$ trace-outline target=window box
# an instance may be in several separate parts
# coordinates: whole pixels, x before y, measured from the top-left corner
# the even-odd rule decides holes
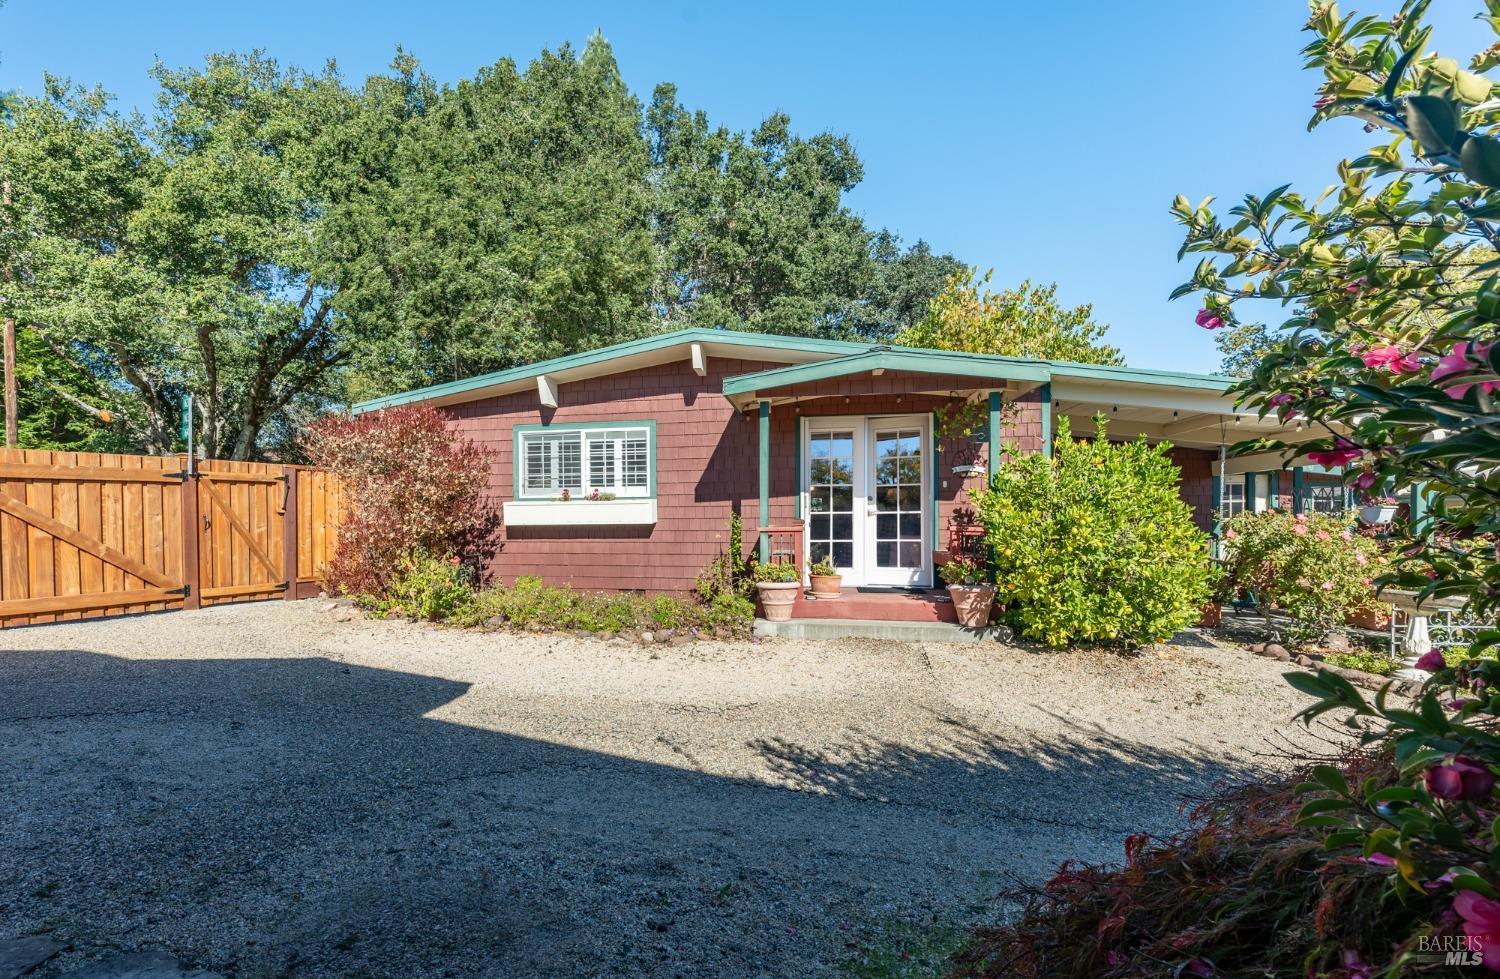
[[[656,498],[643,499],[620,499],[604,501],[570,500],[514,500],[503,503],[504,521],[506,526],[594,526],[649,525],[657,522]]]

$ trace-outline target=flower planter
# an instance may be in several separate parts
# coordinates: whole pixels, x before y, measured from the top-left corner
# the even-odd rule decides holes
[[[1222,623],[1222,606],[1216,602],[1209,602],[1202,607],[1198,624],[1198,628],[1218,628]]]
[[[993,585],[955,585],[949,584],[947,588],[960,624],[967,628],[982,628],[988,624],[996,590]]]
[[[821,599],[834,599],[840,597],[841,587],[841,575],[810,575],[811,593],[814,597]]]
[[[1389,608],[1376,608],[1372,609],[1363,609],[1346,615],[1346,624],[1356,628],[1374,631],[1387,631],[1391,624],[1391,614]]]
[[[790,620],[797,593],[801,586],[798,582],[758,582],[757,588],[764,617],[767,621],[780,622]]]
[[[1373,526],[1389,524],[1393,519],[1397,510],[1397,505],[1376,504],[1359,507],[1359,518],[1362,523]]]

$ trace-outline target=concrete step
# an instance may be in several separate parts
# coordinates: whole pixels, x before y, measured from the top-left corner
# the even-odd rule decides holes
[[[974,643],[987,642],[1010,642],[1013,638],[1013,632],[1006,626],[994,625],[980,629],[966,628],[955,623],[931,621],[918,622],[863,619],[794,619],[783,622],[773,622],[757,617],[754,623],[754,635],[766,638],[780,638],[813,640],[855,638],[898,640],[921,642]]]

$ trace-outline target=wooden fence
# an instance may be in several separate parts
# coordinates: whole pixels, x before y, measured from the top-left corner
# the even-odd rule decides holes
[[[341,503],[336,479],[321,470],[264,463],[200,460],[189,475],[186,458],[0,449],[0,627],[138,612],[190,608],[242,600],[303,597],[316,593],[336,542]]]

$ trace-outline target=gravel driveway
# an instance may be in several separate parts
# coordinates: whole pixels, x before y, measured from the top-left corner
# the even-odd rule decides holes
[[[883,923],[932,915],[963,922],[999,912],[995,895],[1016,877],[1035,881],[1064,859],[1115,860],[1126,832],[1172,830],[1182,796],[1260,769],[1267,739],[1300,705],[1272,662],[1193,643],[1128,658],[1099,653],[1048,654],[992,645],[780,641],[654,646],[566,637],[468,633],[399,623],[336,621],[315,602],[272,603],[0,632],[0,938],[45,930],[72,947],[38,974],[46,977],[118,949],[162,949],[228,976],[804,975],[830,973],[859,939]]]

